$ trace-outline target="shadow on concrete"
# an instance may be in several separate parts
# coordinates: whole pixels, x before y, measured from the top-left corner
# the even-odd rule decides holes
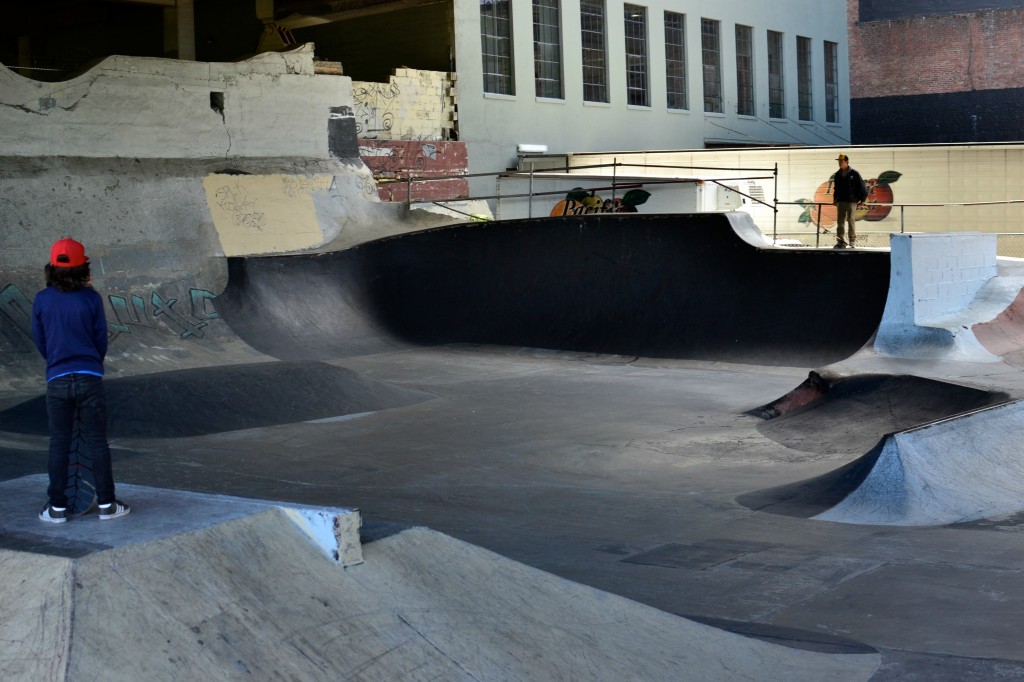
[[[434,397],[423,392],[371,380],[351,370],[317,362],[267,362],[182,370],[106,380],[105,386],[108,408],[109,434],[114,437],[173,438],[332,418],[410,405]],[[45,397],[39,396],[0,412],[0,431],[36,435],[48,434]]]
[[[826,383],[819,397],[785,414],[757,425],[761,434],[789,448],[806,452],[861,454],[873,447],[880,436],[1007,401],[1010,395],[1003,392],[982,390],[952,383],[910,375],[867,374],[835,379],[823,379]]]
[[[688,619],[737,634],[796,649],[832,654],[861,654],[878,653],[877,649],[858,641],[826,633],[753,622],[746,622],[695,615],[683,615]]]
[[[747,493],[736,498],[738,503],[752,510],[794,517],[811,518],[836,506],[861,485],[875,466],[885,442],[885,437],[878,444],[863,456],[831,472],[807,480]]]
[[[823,513],[839,504],[860,487],[875,468],[891,434],[1005,403],[1009,397],[1006,393],[978,389],[909,375],[861,375],[837,381],[819,398],[785,415],[759,425],[758,430],[768,438],[797,450],[820,453],[865,453],[849,463],[823,475],[806,480],[745,494],[736,498],[738,503],[752,510],[797,517],[810,518]]]

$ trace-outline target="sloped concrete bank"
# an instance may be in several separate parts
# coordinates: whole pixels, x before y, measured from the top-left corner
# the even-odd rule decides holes
[[[765,643],[706,626],[530,568],[433,531],[417,527],[363,546],[364,563],[343,569],[323,554],[282,511],[273,509],[150,542],[101,550],[74,559],[0,549],[0,564],[8,578],[0,594],[5,620],[0,672],[6,680],[178,679],[182,676],[267,679],[452,680],[741,680],[848,681],[869,679],[880,663],[878,654],[822,654]]]

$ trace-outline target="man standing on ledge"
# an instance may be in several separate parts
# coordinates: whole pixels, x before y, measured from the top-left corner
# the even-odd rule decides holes
[[[864,181],[859,173],[849,166],[849,157],[845,154],[839,154],[837,160],[839,164],[839,170],[834,174],[833,195],[833,203],[837,208],[837,241],[834,248],[856,247],[855,213],[858,205],[866,200],[868,193]],[[848,223],[849,242],[845,241],[845,228]]]

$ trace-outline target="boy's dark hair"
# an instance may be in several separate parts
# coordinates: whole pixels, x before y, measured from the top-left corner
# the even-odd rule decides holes
[[[57,267],[47,263],[45,267],[46,285],[55,287],[59,290],[65,292],[75,291],[86,286],[91,276],[90,265],[87,261],[82,265],[74,267]]]

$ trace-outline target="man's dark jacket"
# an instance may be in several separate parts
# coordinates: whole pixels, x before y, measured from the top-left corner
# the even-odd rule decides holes
[[[861,202],[865,200],[868,194],[866,186],[860,174],[854,168],[849,168],[845,178],[840,170],[834,174],[834,200],[837,202]]]

